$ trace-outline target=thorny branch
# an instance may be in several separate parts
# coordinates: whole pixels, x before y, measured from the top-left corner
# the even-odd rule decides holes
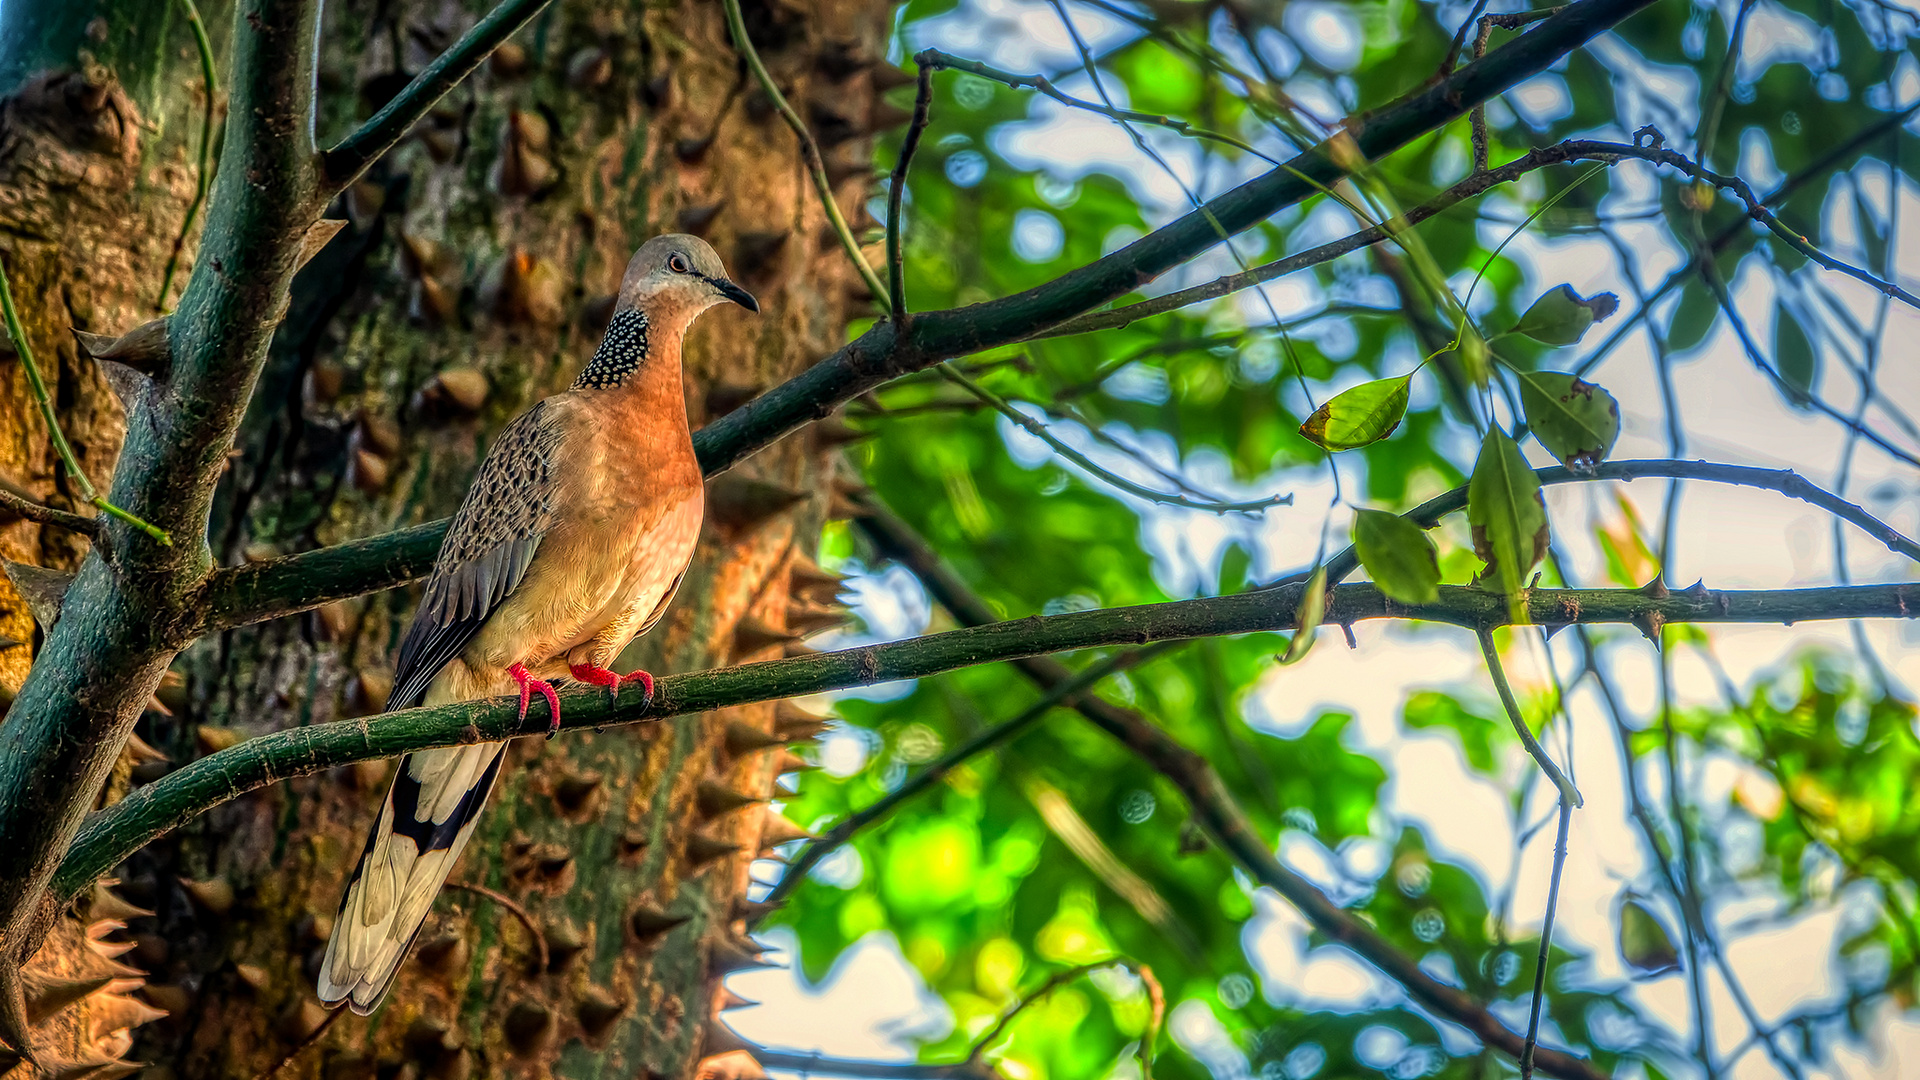
[[[1239,594],[1003,621],[901,641],[660,678],[647,708],[631,699],[615,705],[596,687],[562,690],[562,731],[627,725],[738,705],[942,673],[980,664],[1061,652],[1297,628],[1301,584]],[[521,719],[515,699],[509,697],[385,713],[376,718],[283,729],[197,760],[88,818],[59,873],[59,895],[69,896],[152,839],[220,803],[269,784],[330,767],[435,747],[495,741],[548,730],[548,718],[538,707]],[[1903,583],[1785,590],[1722,591],[1700,588],[1658,596],[1641,589],[1534,589],[1525,600],[1529,621],[1549,625],[1581,623],[1792,622],[1828,619],[1920,617],[1920,584]],[[1512,611],[1507,597],[1474,588],[1443,586],[1435,603],[1410,605],[1389,599],[1368,583],[1330,588],[1323,622],[1340,626],[1371,619],[1416,619],[1477,629],[1508,624]]]

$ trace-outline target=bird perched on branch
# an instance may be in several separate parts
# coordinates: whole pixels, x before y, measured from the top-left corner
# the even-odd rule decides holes
[[[536,692],[550,709],[550,736],[560,725],[560,704],[550,680],[564,677],[609,688],[616,698],[628,682],[650,699],[654,681],[644,670],[618,676],[609,667],[625,645],[660,619],[691,559],[703,516],[703,476],[693,451],[681,384],[682,336],[699,313],[726,300],[758,312],[755,298],[728,279],[717,253],[696,236],[673,234],[647,241],[629,262],[603,342],[569,390],[539,402],[507,426],[486,456],[441,546],[413,623],[402,643],[388,711],[517,693],[522,720]],[[420,751],[403,757],[357,867],[350,877],[317,982],[320,999],[367,1015],[384,996],[471,831],[500,769],[506,742]]]

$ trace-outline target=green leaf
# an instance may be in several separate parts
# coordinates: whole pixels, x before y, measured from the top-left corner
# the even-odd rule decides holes
[[[1637,978],[1654,978],[1680,970],[1679,955],[1671,936],[1660,919],[1639,900],[1628,898],[1621,903],[1618,915],[1618,944],[1622,958]]]
[[[1486,565],[1480,581],[1509,597],[1515,623],[1526,622],[1524,593],[1530,573],[1545,554],[1550,532],[1539,481],[1512,439],[1495,426],[1486,435],[1469,481],[1468,516],[1476,552]]]
[[[1679,300],[1675,307],[1667,329],[1666,338],[1669,351],[1675,354],[1686,352],[1702,343],[1711,331],[1720,314],[1718,303],[1711,291],[1696,275],[1681,288]]]
[[[1326,572],[1324,566],[1319,566],[1310,577],[1297,609],[1297,627],[1283,655],[1277,659],[1281,665],[1290,665],[1304,658],[1312,647],[1324,615],[1326,596]]]
[[[1521,400],[1533,435],[1562,463],[1577,470],[1589,471],[1609,454],[1620,431],[1619,405],[1608,391],[1570,374],[1557,372],[1521,372],[1519,376]]]
[[[1353,529],[1353,541],[1362,564],[1384,595],[1404,603],[1430,603],[1438,597],[1439,572],[1436,548],[1424,529],[1403,517],[1380,510],[1360,509],[1356,511]]]
[[[1319,407],[1299,428],[1301,435],[1324,449],[1338,451],[1363,447],[1387,437],[1397,428],[1406,411],[1409,395],[1410,375],[1364,383],[1343,392]]]
[[[1602,292],[1583,299],[1568,285],[1562,284],[1542,295],[1520,318],[1510,332],[1528,337],[1548,345],[1563,346],[1577,343],[1592,325],[1611,316],[1618,309],[1618,299],[1614,294]]]
[[[1786,396],[1796,407],[1809,408],[1812,398],[1811,391],[1817,374],[1818,354],[1807,331],[1786,305],[1777,304],[1774,326],[1773,348],[1776,367],[1786,385]]]

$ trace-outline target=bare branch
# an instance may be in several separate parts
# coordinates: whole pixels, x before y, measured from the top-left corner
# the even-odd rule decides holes
[[[18,495],[4,487],[0,487],[0,510],[26,520],[61,528],[95,539],[100,532],[100,524],[97,519],[43,505]]]
[[[886,248],[888,264],[888,295],[891,301],[891,316],[896,325],[903,324],[908,315],[905,302],[901,210],[910,164],[929,121],[932,93],[932,67],[921,66],[917,75],[916,99],[911,122],[903,140],[898,159],[892,172],[888,194],[888,215],[886,225]]]

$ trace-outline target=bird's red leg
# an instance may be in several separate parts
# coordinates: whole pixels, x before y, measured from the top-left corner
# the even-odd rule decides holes
[[[519,718],[524,721],[529,706],[532,693],[537,690],[547,701],[550,707],[550,722],[548,732],[549,739],[559,730],[561,718],[560,704],[555,689],[549,682],[536,678],[519,662],[506,669],[519,687]]]
[[[638,670],[622,676],[608,669],[588,664],[569,664],[570,675],[577,681],[608,687],[617,703],[621,683],[629,681],[639,681],[643,687],[642,708],[650,703],[654,690],[654,681],[652,676],[644,670]]]

